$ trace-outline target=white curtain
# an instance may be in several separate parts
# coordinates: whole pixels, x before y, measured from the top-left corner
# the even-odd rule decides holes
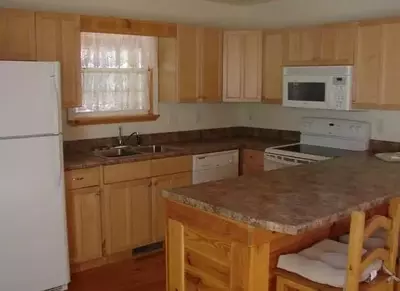
[[[111,112],[120,111],[140,114],[147,113],[150,108],[149,89],[149,71],[155,68],[157,64],[157,40],[155,37],[93,33],[81,33],[81,55],[82,77],[82,91],[83,103],[82,107],[76,109],[76,113]]]

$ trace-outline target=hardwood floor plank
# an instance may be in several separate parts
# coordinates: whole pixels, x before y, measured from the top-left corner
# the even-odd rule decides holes
[[[166,282],[165,279],[165,262],[164,253],[142,258],[130,260],[109,265],[74,274],[71,277],[71,283],[68,290],[71,291],[153,291],[164,291]]]

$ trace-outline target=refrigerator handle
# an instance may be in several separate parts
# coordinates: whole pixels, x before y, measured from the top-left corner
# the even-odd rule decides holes
[[[52,81],[54,92],[55,90],[57,102],[57,106],[58,110],[61,110],[61,104],[60,106],[61,98],[59,91],[59,85],[58,87],[59,81],[57,75],[58,74],[54,74],[52,75],[51,76]]]

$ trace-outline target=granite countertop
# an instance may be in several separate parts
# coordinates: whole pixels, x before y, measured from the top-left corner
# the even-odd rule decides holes
[[[177,148],[172,152],[148,154],[143,154],[126,157],[107,158],[94,155],[92,152],[81,152],[77,151],[71,152],[66,152],[64,155],[64,170],[70,170],[79,169],[103,165],[107,165],[130,162],[140,161],[152,159],[157,159],[176,156],[199,154],[244,148],[263,151],[268,147],[285,144],[294,143],[290,141],[274,140],[264,140],[252,138],[230,138],[226,139],[194,142],[163,144]]]
[[[381,161],[365,153],[355,153],[355,154],[318,163],[285,168],[273,171],[265,172],[252,176],[247,176],[164,191],[163,196],[169,199],[183,203],[199,209],[254,226],[277,232],[295,235],[324,225],[328,225],[350,215],[353,210],[366,210],[387,202],[391,197],[400,196],[400,163],[389,163]]]

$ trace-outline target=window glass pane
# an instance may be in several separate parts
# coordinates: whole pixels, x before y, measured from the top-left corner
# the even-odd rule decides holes
[[[86,113],[133,110],[145,111],[150,109],[149,94],[149,71],[155,68],[157,59],[156,52],[156,37],[124,35],[93,33],[81,33],[81,55],[82,77],[82,89],[83,105],[75,110],[76,113]]]

